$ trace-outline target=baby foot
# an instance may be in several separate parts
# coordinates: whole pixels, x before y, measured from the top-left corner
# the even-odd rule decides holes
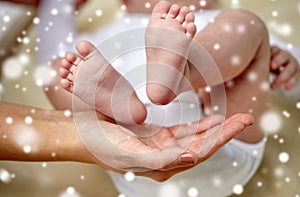
[[[155,5],[146,32],[146,44],[147,66],[147,93],[149,98],[153,103],[166,104],[170,102],[179,94],[182,89],[183,83],[184,73],[187,66],[187,57],[190,43],[196,32],[196,27],[194,23],[194,14],[186,7],[181,7],[176,4],[171,5],[165,1],[161,1]]]
[[[80,56],[73,53],[68,53],[61,63],[61,67],[59,71],[61,78],[62,76],[61,84],[64,89],[71,92],[84,102],[93,107],[98,111],[107,116],[123,124],[143,123],[146,117],[146,109],[143,103],[138,98],[129,82],[123,77],[110,65],[96,48],[88,41],[81,41],[77,43],[76,48]]]

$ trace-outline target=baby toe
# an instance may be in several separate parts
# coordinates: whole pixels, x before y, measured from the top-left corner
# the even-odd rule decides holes
[[[175,18],[179,13],[180,8],[179,5],[175,4],[173,4],[170,9],[167,15],[167,18]]]
[[[185,6],[184,6],[180,9],[179,13],[176,18],[177,21],[182,24],[184,21],[186,16],[189,12],[189,8]]]
[[[66,90],[70,92],[72,92],[72,84],[69,80],[65,79],[62,79],[61,82],[61,86]]]
[[[60,68],[59,70],[59,74],[61,78],[65,78],[69,75],[70,71],[64,68]]]

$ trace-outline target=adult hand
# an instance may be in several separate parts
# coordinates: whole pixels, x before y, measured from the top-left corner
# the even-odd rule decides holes
[[[253,123],[252,116],[245,114],[237,114],[225,120],[223,116],[215,115],[187,125],[178,125],[170,127],[161,127],[154,125],[147,125],[137,128],[145,133],[151,133],[151,135],[141,137],[137,135],[136,128],[131,127],[130,129],[122,127],[111,122],[103,121],[103,117],[98,112],[97,121],[93,120],[94,111],[79,113],[75,113],[75,120],[79,134],[83,142],[92,155],[97,159],[92,162],[104,166],[109,169],[119,173],[124,173],[127,171],[132,171],[137,175],[151,178],[157,181],[164,181],[170,178],[176,174],[191,168],[206,160],[222,147],[237,134]]]

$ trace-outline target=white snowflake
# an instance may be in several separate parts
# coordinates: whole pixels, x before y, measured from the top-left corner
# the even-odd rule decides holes
[[[279,161],[282,163],[287,163],[289,160],[289,154],[286,152],[281,152],[278,157]]]
[[[7,184],[11,182],[12,180],[11,174],[6,170],[4,169],[0,169],[0,181]]]
[[[96,16],[99,17],[103,15],[103,11],[101,9],[97,9],[95,12]]]
[[[233,193],[237,195],[239,195],[243,193],[244,189],[242,185],[238,184],[234,185],[233,189]]]
[[[124,174],[124,178],[129,182],[133,181],[135,178],[135,174],[133,172],[129,171]]]
[[[273,133],[277,132],[281,129],[282,125],[282,121],[279,115],[275,112],[270,111],[272,112],[267,112],[263,114],[261,118],[259,124],[260,122],[260,127],[265,131],[269,133]],[[270,124],[271,123],[273,124]]]
[[[188,193],[187,191],[189,197],[197,197],[198,195],[198,189],[194,187],[192,187],[188,189]]]

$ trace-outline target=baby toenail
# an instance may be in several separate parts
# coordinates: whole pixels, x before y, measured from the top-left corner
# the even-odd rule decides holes
[[[172,18],[176,17],[172,14],[167,15],[171,18]]]
[[[72,72],[76,69],[74,65],[72,67],[71,65],[70,72],[74,73]]]
[[[187,23],[185,22],[183,22],[182,25],[185,29],[187,25]]]
[[[186,32],[186,36],[189,37],[193,37],[191,36],[193,35],[188,32]]]
[[[165,14],[161,14],[161,18],[164,19],[167,17],[167,14],[163,13]]]

